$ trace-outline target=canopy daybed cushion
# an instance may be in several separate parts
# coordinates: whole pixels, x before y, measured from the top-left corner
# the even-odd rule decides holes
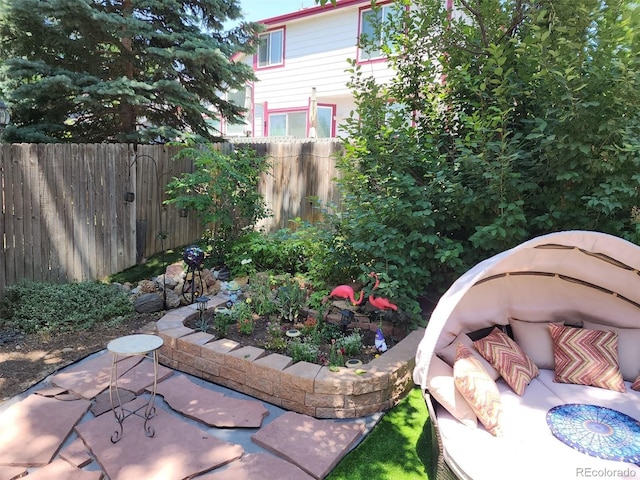
[[[456,281],[442,297],[432,313],[417,353],[414,380],[422,389],[429,408],[438,468],[437,478],[503,479],[524,478],[567,479],[595,477],[640,478],[640,439],[634,429],[640,428],[640,342],[640,247],[617,237],[597,232],[569,231],[541,236],[479,263]],[[622,440],[605,426],[590,440],[586,446],[570,446],[568,438],[560,441],[557,426],[559,405],[591,405],[600,410],[613,409],[633,423]],[[597,442],[605,449],[603,440],[625,442],[626,456],[597,451]],[[484,373],[472,378],[467,374],[469,358],[459,354],[466,349],[484,366]],[[491,402],[494,391],[487,378],[498,388],[499,400]],[[491,358],[491,349],[501,358]],[[456,361],[466,361],[464,370]]]

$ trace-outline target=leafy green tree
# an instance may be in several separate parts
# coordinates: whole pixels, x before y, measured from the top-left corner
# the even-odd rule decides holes
[[[184,208],[196,212],[205,230],[205,240],[210,244],[215,261],[222,261],[233,243],[245,233],[252,231],[258,221],[270,215],[261,193],[258,190],[258,183],[261,175],[268,171],[270,165],[266,158],[259,156],[251,149],[238,148],[227,154],[220,151],[215,145],[205,144],[182,149],[176,158],[193,158],[194,166],[194,173],[184,173],[179,177],[172,180],[167,186],[168,204],[174,204],[179,208]]]
[[[0,58],[4,59],[0,73],[0,94],[11,107],[13,123],[4,133],[8,141],[49,142],[163,142],[187,137],[215,140],[206,116],[220,114],[232,122],[239,118],[243,109],[227,101],[220,92],[243,87],[253,76],[250,66],[230,60],[238,52],[253,53],[260,27],[253,23],[243,23],[227,32],[223,30],[224,21],[242,18],[239,3],[235,0],[119,0],[0,0]]]
[[[387,17],[378,28],[387,40],[381,47],[397,75],[389,84],[378,84],[356,61],[351,61],[352,83],[357,108],[347,125],[346,153],[340,164],[345,208],[333,221],[346,246],[338,263],[360,265],[361,270],[385,272],[396,281],[379,287],[410,312],[418,312],[417,299],[425,291],[436,293],[449,285],[453,278],[482,259],[539,234],[568,229],[601,230],[640,243],[639,200],[640,174],[640,57],[638,37],[639,7],[634,1],[557,0],[553,1],[454,0],[451,12],[441,0],[397,0],[398,14]]]

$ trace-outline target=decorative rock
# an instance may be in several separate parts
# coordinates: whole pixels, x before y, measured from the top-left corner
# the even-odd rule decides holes
[[[166,308],[175,308],[179,307],[181,303],[181,299],[179,295],[173,290],[167,289],[166,292]]]
[[[178,280],[165,274],[162,274],[155,278],[155,282],[158,288],[163,289],[171,289],[175,288],[178,283]]]
[[[153,281],[149,280],[143,280],[138,283],[138,285],[140,288],[140,292],[144,294],[147,293],[152,293],[156,291],[157,289],[156,285]]]
[[[165,272],[166,276],[174,279],[178,281],[184,278],[185,272],[182,261],[170,265],[167,267]]]
[[[204,284],[208,287],[214,286],[217,280],[212,271],[208,269],[204,269],[202,272],[202,280]]]
[[[164,309],[164,305],[163,298],[159,294],[155,293],[146,293],[135,299],[134,304],[134,308],[136,312],[141,313],[150,313],[162,311]]]

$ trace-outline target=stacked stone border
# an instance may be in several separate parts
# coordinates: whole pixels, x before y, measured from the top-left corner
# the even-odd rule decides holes
[[[333,372],[328,367],[306,362],[298,362],[294,364],[292,358],[279,354],[269,353],[258,347],[241,345],[229,339],[216,339],[214,335],[196,331],[184,325],[185,321],[199,314],[193,304],[172,310],[156,322],[157,334],[163,338],[164,344],[160,350],[160,363],[166,366],[224,386],[289,410],[319,418],[358,418],[387,410],[396,405],[413,386],[412,372],[415,366],[415,356],[418,345],[424,334],[424,328],[413,331],[397,344],[374,360],[362,366],[359,373],[344,366]],[[211,299],[207,305],[208,309],[223,305],[228,300],[220,295]]]

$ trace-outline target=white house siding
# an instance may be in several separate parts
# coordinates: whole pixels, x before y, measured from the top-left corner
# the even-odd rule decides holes
[[[319,105],[334,105],[336,109],[335,119],[337,128],[336,136],[340,136],[344,133],[340,126],[354,108],[354,102],[351,92],[347,86],[351,76],[346,70],[349,66],[347,59],[355,59],[357,55],[356,43],[358,35],[359,15],[360,9],[370,4],[369,0],[347,8],[324,11],[314,15],[287,20],[283,23],[267,23],[268,31],[284,26],[285,32],[284,66],[260,69],[255,72],[259,80],[254,84],[253,106],[266,105],[268,112],[287,110],[308,110],[312,89],[316,87],[316,97]],[[385,62],[372,62],[361,65],[365,75],[374,75],[378,81],[383,82],[392,77],[392,71],[387,68]],[[254,123],[253,136],[262,136],[264,130],[263,119],[257,116]],[[248,64],[253,65],[253,57],[244,59]]]

